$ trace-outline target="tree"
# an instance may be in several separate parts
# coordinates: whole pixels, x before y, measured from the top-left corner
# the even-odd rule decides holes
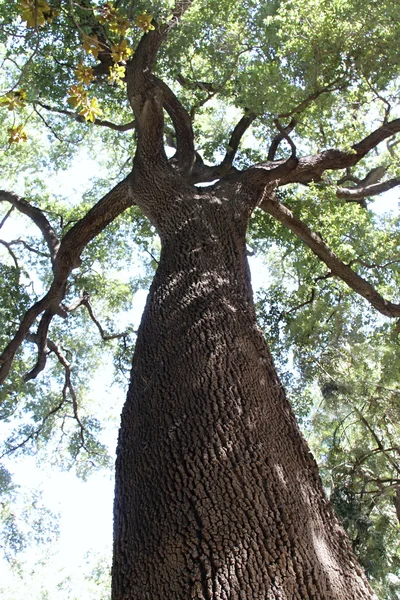
[[[0,199],[10,207],[3,217],[2,226],[15,210],[29,217],[44,236],[40,247],[21,240],[2,241],[14,263],[4,268],[10,284],[9,296],[19,301],[6,310],[10,337],[1,357],[0,378],[5,384],[3,396],[8,416],[14,411],[22,372],[30,358],[24,342],[36,345],[38,355],[23,378],[30,383],[43,372],[50,356],[54,356],[63,392],[56,402],[53,389],[39,405],[36,428],[22,427],[23,442],[9,441],[9,451],[50,432],[56,418],[72,417],[75,429],[70,432],[72,454],[101,452],[94,436],[96,421],[82,416],[65,343],[55,341],[60,318],[69,324],[71,313],[84,306],[104,340],[119,339],[129,346],[129,332],[107,334],[90,304],[94,287],[84,268],[98,253],[113,261],[115,227],[124,227],[123,212],[131,217],[138,233],[145,217],[161,238],[161,254],[137,337],[127,401],[124,405],[117,452],[113,578],[113,600],[156,598],[376,598],[326,497],[315,462],[299,430],[265,342],[257,326],[246,255],[246,234],[251,216],[257,210],[269,216],[267,236],[272,240],[278,224],[305,245],[314,283],[337,277],[386,318],[400,317],[395,290],[396,272],[387,269],[392,260],[388,229],[380,236],[389,254],[383,275],[377,275],[382,264],[366,254],[370,249],[368,199],[398,185],[395,136],[400,130],[400,119],[396,118],[398,6],[386,3],[348,1],[242,2],[162,1],[147,5],[122,2],[99,4],[85,0],[73,4],[24,0],[7,8],[5,63],[13,65],[2,103],[14,120],[8,128],[10,164],[21,159],[20,145],[43,142],[20,119],[41,120],[60,143],[49,157],[62,162],[66,146],[71,154],[86,121],[106,130],[117,159],[127,152],[134,160],[117,165],[124,177],[100,200],[90,206],[61,207],[47,198],[35,201],[5,190],[0,192]],[[25,287],[15,246],[33,249],[45,289],[32,304]],[[349,239],[346,227],[349,217],[367,239]],[[241,114],[228,134],[224,114],[233,119]],[[251,231],[263,231],[260,215]],[[172,158],[166,154],[166,144],[176,146]],[[33,398],[41,393],[41,384],[30,389]],[[98,137],[87,142],[98,153]],[[38,403],[32,400],[28,408],[35,413]],[[320,232],[331,221],[327,237]],[[77,64],[77,52],[86,56]]]

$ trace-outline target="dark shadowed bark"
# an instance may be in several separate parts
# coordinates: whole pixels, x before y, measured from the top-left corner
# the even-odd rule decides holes
[[[245,233],[255,191],[226,183],[209,191],[193,191],[169,201],[168,211],[161,201],[145,209],[158,228],[163,244],[159,267],[151,289],[138,336],[127,402],[123,410],[116,470],[115,537],[113,573],[113,600],[333,599],[340,600],[375,598],[354,558],[345,534],[326,499],[313,457],[300,433],[276,373],[270,353],[256,324],[245,247]]]

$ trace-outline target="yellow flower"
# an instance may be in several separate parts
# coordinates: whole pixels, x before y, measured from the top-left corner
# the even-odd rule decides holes
[[[116,64],[115,64],[109,68],[110,74],[108,78],[108,82],[111,84],[115,84],[116,83],[119,85],[123,85],[123,81],[122,81],[125,75],[125,70],[126,72],[125,66]]]
[[[83,104],[82,108],[79,112],[79,115],[83,116],[86,121],[94,122],[97,116],[99,116],[103,113],[98,104],[98,100],[96,98],[92,98],[90,101],[88,100]]]
[[[112,49],[112,55],[111,53],[112,58],[115,63],[124,62],[131,56],[132,56],[134,52],[131,48],[127,46],[127,42],[128,41],[124,40],[118,44],[112,46],[111,51]]]
[[[8,140],[10,144],[14,143],[25,142],[29,139],[25,131],[23,125],[18,125],[18,126],[10,128],[8,128],[9,140]]]
[[[83,84],[73,85],[68,91],[69,96],[67,101],[75,108],[87,102],[87,94],[82,85]]]
[[[81,62],[77,67],[75,73],[78,81],[82,82],[87,85],[94,79],[94,75],[93,70],[91,67],[84,66]]]
[[[151,23],[153,17],[145,11],[142,14],[137,16],[136,22],[137,26],[141,28],[147,34],[150,30],[154,30],[155,28]]]

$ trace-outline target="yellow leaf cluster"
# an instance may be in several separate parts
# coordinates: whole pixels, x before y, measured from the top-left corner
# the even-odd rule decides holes
[[[0,98],[0,104],[4,105],[8,110],[12,111],[18,108],[25,106],[26,100],[27,95],[26,90],[22,89],[15,92],[9,92],[4,96]]]
[[[99,52],[101,48],[101,45],[97,37],[98,36],[89,37],[91,36],[84,35],[83,42],[83,47],[84,49],[87,54],[92,54],[97,60]]]
[[[137,16],[136,21],[137,26],[142,29],[146,34],[150,31],[155,29],[155,28],[151,23],[151,22],[153,18],[151,14],[148,14],[145,10],[143,13]]]
[[[94,77],[94,75],[93,68],[86,66],[81,63],[79,63],[75,72],[78,81],[83,83],[87,85],[93,81]]]
[[[118,14],[117,10],[113,4],[108,2],[99,7],[99,19],[98,19],[101,24],[107,24],[111,32],[118,33],[124,38],[130,26],[130,24],[128,20]]]
[[[43,26],[47,23],[51,23],[53,18],[57,17],[59,14],[59,10],[51,8],[45,0],[19,0],[19,8],[22,21],[25,22],[27,27],[36,28],[40,26]]]
[[[129,57],[133,55],[134,51],[128,45],[126,39],[117,44],[113,45],[111,49],[111,53],[112,59],[115,63],[124,62],[129,59]]]
[[[96,118],[102,114],[102,111],[99,106],[97,98],[92,98],[91,100],[87,99],[87,100],[82,106],[81,110],[79,111],[79,115],[83,116],[86,121],[94,122]]]
[[[19,125],[15,127],[8,128],[9,139],[8,140],[10,144],[14,143],[25,142],[27,141],[28,137],[25,130],[24,129],[23,125]]]
[[[122,81],[125,76],[125,72],[126,70],[125,66],[116,64],[115,64],[109,68],[110,74],[108,78],[108,82],[111,84],[115,84],[122,85],[124,81]]]
[[[97,98],[89,99],[87,93],[82,84],[77,85],[73,85],[68,91],[69,94],[68,101],[74,108],[81,108],[78,114],[84,117],[86,121],[94,122],[97,116],[101,115],[102,112],[99,106]]]
[[[87,94],[82,85],[83,84],[77,85],[72,85],[68,92],[69,95],[68,100],[69,104],[75,108],[79,107],[82,104],[86,103],[88,99]]]

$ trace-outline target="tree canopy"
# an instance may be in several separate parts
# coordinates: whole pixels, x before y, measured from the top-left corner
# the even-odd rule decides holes
[[[268,187],[279,180],[274,200],[263,199],[252,217],[248,233],[249,252],[264,257],[269,283],[257,296],[259,315],[290,397],[321,468],[324,483],[368,575],[382,598],[395,598],[400,586],[400,552],[397,540],[400,514],[399,385],[399,215],[378,210],[386,192],[394,195],[400,182],[398,134],[400,130],[399,97],[399,3],[373,0],[213,1],[208,0],[125,2],[19,0],[0,3],[1,95],[0,99],[1,189],[0,193],[1,303],[0,411],[5,433],[1,455],[32,453],[86,477],[91,470],[108,466],[111,460],[102,432],[116,415],[99,397],[91,382],[113,360],[115,381],[126,385],[136,333],[128,318],[134,292],[148,286],[158,261],[160,244],[154,228],[129,194],[128,182],[135,153],[152,126],[152,117],[135,114],[139,86],[149,86],[145,70],[151,71],[152,96],[164,109],[163,140],[171,167],[193,186],[246,175]],[[4,546],[15,550],[19,539],[10,507],[15,491],[6,468],[1,474],[4,497]],[[78,164],[96,164],[97,173],[80,194],[66,195],[58,182]]]

